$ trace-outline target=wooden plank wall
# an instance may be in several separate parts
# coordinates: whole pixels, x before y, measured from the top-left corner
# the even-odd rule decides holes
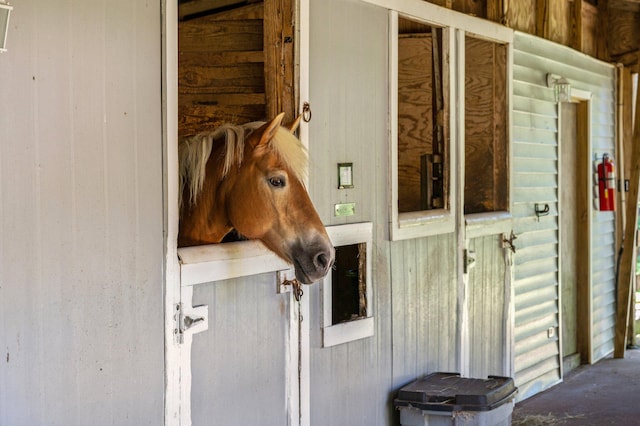
[[[532,34],[536,34],[536,30],[538,23],[536,18],[538,9],[537,8],[536,0],[511,0],[505,14],[504,13],[504,9],[500,8],[500,13],[502,17],[502,22],[506,25],[516,30]]]
[[[433,154],[433,112],[432,69],[433,65],[432,56],[432,38],[430,32],[420,34],[407,34],[399,37],[398,46],[398,150],[398,207],[400,212],[406,212],[422,210],[420,193],[421,171],[421,154]]]
[[[437,5],[497,22],[519,31],[538,36],[575,49],[602,60],[622,63],[626,66],[634,66],[634,72],[638,71],[637,51],[640,43],[640,3],[632,0],[602,0],[598,1],[586,0],[426,0]]]
[[[608,39],[610,40],[609,49],[611,60],[621,63],[636,73],[640,71],[638,63],[640,44],[640,3],[631,4],[626,2],[609,2],[612,7],[609,13]],[[626,92],[631,93],[631,86],[628,84]]]
[[[285,112],[285,122],[292,121],[295,115],[297,102],[296,83],[294,60],[294,0],[266,0],[261,2],[202,16],[197,15],[179,23],[179,134],[183,137],[214,128],[225,122],[243,123],[272,118],[281,112]]]
[[[263,40],[263,17],[264,7],[261,2],[238,9],[179,22],[179,132],[182,137],[206,130],[211,130],[226,122],[244,123],[266,118],[265,82]]]

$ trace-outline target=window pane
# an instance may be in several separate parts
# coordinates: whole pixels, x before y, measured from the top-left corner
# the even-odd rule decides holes
[[[507,104],[507,79],[506,68],[507,46],[471,37],[467,35],[465,39],[465,176],[464,213],[475,213],[508,210],[508,193]]]
[[[446,101],[448,89],[444,83],[445,70],[443,68],[442,29],[403,18],[399,18],[398,27],[398,173],[398,211],[402,213],[444,208],[448,208],[446,185],[448,170],[446,157],[448,105]]]

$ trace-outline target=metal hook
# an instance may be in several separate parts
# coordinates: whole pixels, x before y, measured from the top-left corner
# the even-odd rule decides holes
[[[310,122],[312,118],[312,114],[311,110],[310,105],[307,101],[303,103],[302,114],[302,118],[306,123]]]
[[[540,204],[536,203],[534,207],[536,216],[537,216],[538,220],[538,222],[541,216],[545,216],[549,214],[550,209],[548,204],[544,204],[544,208],[539,208]]]

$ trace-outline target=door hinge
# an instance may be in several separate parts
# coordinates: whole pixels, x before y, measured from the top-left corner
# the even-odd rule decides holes
[[[174,334],[178,343],[180,344],[184,343],[184,337],[186,333],[194,334],[208,329],[208,305],[202,305],[185,309],[185,306],[181,303],[174,305]]]
[[[466,249],[464,250],[463,259],[464,273],[467,274],[471,268],[475,266],[476,259],[476,255],[475,251],[474,251]]]

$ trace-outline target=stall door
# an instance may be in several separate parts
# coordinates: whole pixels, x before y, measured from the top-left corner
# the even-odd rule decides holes
[[[209,305],[209,330],[194,335],[191,351],[191,415],[193,425],[222,424],[230,425],[287,424],[287,357],[288,349],[290,297],[289,293],[277,294],[274,273],[198,285],[193,290],[193,305]]]
[[[560,238],[560,255],[561,261],[560,284],[562,311],[561,322],[563,370],[565,374],[580,364],[580,355],[578,345],[577,314],[577,210],[578,206],[576,192],[578,185],[576,180],[577,172],[577,166],[576,155],[577,151],[576,140],[576,104],[570,103],[560,103],[561,113],[561,125],[560,146],[562,161],[561,177],[563,191],[559,191],[560,203],[560,222],[559,226]]]
[[[561,306],[561,346],[563,361],[563,375],[583,363],[590,363],[592,356],[591,325],[592,321],[590,311],[591,288],[590,275],[592,255],[591,251],[590,232],[591,189],[588,185],[592,168],[590,156],[588,135],[590,126],[588,94],[572,92],[572,103],[560,103],[560,125],[559,146],[561,162],[560,170],[559,213],[559,233],[560,267],[559,278]]]
[[[469,377],[484,378],[490,375],[511,376],[509,319],[510,301],[511,250],[509,244],[502,240],[511,238],[501,233],[469,239],[466,257],[468,280],[469,350]]]
[[[295,298],[290,285],[285,285],[294,275],[286,263],[257,241],[241,242],[179,249],[181,276],[181,301],[177,328],[180,344],[180,426],[217,424],[240,425],[268,424],[279,425],[297,425],[301,423],[300,373],[302,369],[301,338],[309,335],[302,321],[308,305],[302,297]]]
[[[464,37],[464,153],[464,173],[460,190],[464,195],[464,216],[462,226],[466,243],[465,257],[466,303],[468,315],[468,361],[469,373],[471,377],[485,378],[489,375],[511,375],[512,326],[509,313],[511,308],[511,259],[515,246],[512,228],[510,185],[509,107],[510,44],[498,41],[491,41],[465,32]]]

